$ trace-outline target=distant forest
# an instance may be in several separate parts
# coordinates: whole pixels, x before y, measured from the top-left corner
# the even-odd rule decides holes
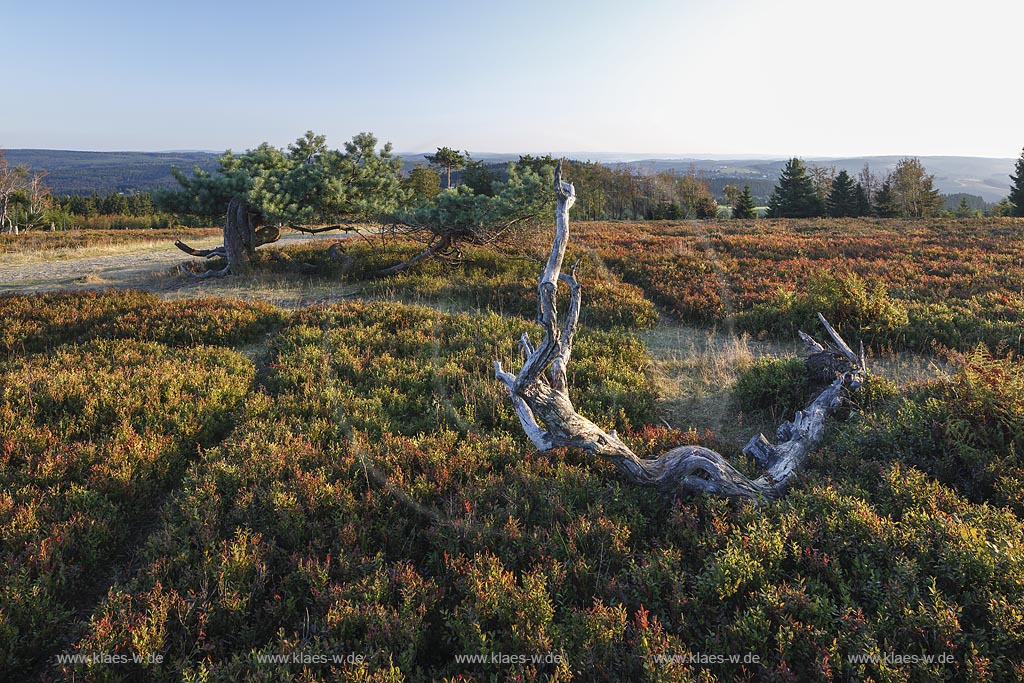
[[[207,171],[216,170],[218,154],[207,152],[87,152],[52,150],[6,149],[4,154],[11,166],[24,166],[34,172],[47,171],[45,181],[55,195],[82,195],[118,193],[131,194],[162,189],[176,189],[177,185],[171,173],[172,165],[190,172],[195,166]]]

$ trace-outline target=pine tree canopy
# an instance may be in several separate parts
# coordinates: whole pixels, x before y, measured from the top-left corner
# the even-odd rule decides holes
[[[452,242],[463,241],[475,244],[488,244],[517,227],[526,227],[533,218],[547,215],[552,209],[554,199],[550,190],[554,176],[554,167],[544,167],[541,175],[528,168],[520,168],[518,164],[510,164],[506,181],[492,183],[492,195],[477,194],[467,184],[444,190],[434,196],[430,202],[415,208],[400,211],[395,215],[398,221],[415,231],[426,231],[439,238],[445,238]]]
[[[266,223],[323,223],[341,220],[366,220],[395,210],[407,195],[401,186],[401,160],[392,156],[390,143],[377,150],[377,140],[371,133],[360,133],[344,144],[344,151],[328,149],[325,137],[309,131],[286,149],[279,149],[265,143],[240,155],[227,151],[218,160],[219,168],[212,174],[197,168],[190,177],[177,168],[171,169],[181,189],[175,192],[160,192],[155,197],[155,202],[164,210],[208,216],[222,216],[231,199],[241,199]]]
[[[447,183],[447,187],[451,188],[451,177],[452,171],[461,168],[465,165],[467,156],[462,154],[457,150],[446,147],[439,147],[434,155],[425,155],[425,159],[431,164],[446,171]]]

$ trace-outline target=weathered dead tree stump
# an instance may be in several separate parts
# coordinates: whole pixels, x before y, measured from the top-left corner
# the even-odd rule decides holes
[[[827,348],[802,332],[801,337],[810,353],[807,369],[828,384],[805,408],[778,428],[774,444],[761,434],[752,438],[745,449],[766,471],[754,480],[733,467],[723,455],[701,446],[681,446],[652,459],[640,458],[620,440],[614,431],[607,432],[577,413],[569,397],[566,376],[581,307],[581,287],[572,268],[568,274],[560,272],[569,236],[569,212],[576,198],[574,186],[562,180],[560,163],[554,180],[557,195],[556,228],[552,248],[538,285],[538,317],[544,336],[535,348],[525,333],[519,342],[527,358],[517,375],[503,371],[500,361],[495,363],[496,378],[506,386],[524,431],[540,451],[570,446],[607,459],[631,482],[667,493],[710,494],[761,501],[774,499],[782,495],[811,452],[822,442],[827,417],[842,405],[849,389],[859,386],[866,377],[863,348],[858,356],[822,316],[818,316],[837,348]],[[556,298],[559,281],[570,287],[570,304],[563,323],[558,325]]]

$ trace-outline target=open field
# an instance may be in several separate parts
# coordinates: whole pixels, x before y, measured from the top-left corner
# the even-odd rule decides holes
[[[795,325],[819,334],[806,316],[821,307],[851,340],[866,338],[878,376],[853,397],[858,410],[837,425],[787,498],[759,506],[709,499],[665,499],[625,484],[612,467],[571,450],[538,453],[523,435],[505,391],[493,378],[492,360],[515,364],[512,343],[533,324],[537,272],[550,235],[522,246],[507,260],[481,249],[382,281],[369,275],[416,247],[347,239],[342,257],[328,255],[325,242],[297,238],[261,251],[254,277],[195,281],[172,273],[182,253],[140,242],[103,256],[94,252],[0,266],[0,304],[0,658],[12,680],[332,680],[1009,681],[1024,678],[1024,398],[1024,363],[1006,354],[1020,350],[1024,223],[798,222],[575,223],[568,261],[579,259],[585,311],[568,383],[577,409],[649,456],[685,442],[706,444],[755,469],[739,451],[747,438],[799,405],[807,390],[793,355]],[[136,273],[112,277],[106,259],[139,260]],[[57,661],[73,654],[126,656],[126,663]],[[78,282],[99,267],[104,283]],[[699,658],[739,655],[736,664]],[[525,659],[493,662],[491,652]]]
[[[174,246],[175,239],[182,239],[197,248],[210,248],[221,244],[221,229],[203,229],[79,231],[59,232],[32,232],[16,236],[0,235],[0,293],[27,293],[74,289],[133,288],[152,290],[175,289],[190,284],[178,277],[177,266],[190,258]],[[295,244],[319,238],[314,236],[289,233],[281,237],[284,244]]]

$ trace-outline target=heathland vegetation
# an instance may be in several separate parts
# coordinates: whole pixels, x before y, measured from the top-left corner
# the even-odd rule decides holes
[[[645,457],[688,443],[731,454],[744,473],[757,470],[742,450],[746,436],[804,404],[812,392],[805,367],[786,351],[798,328],[815,332],[821,311],[850,342],[865,341],[871,371],[785,498],[752,504],[705,496],[662,495],[627,483],[614,467],[571,448],[537,451],[492,369],[525,329],[537,340],[537,278],[551,245],[547,161],[529,158],[485,186],[417,193],[373,141],[356,139],[354,150],[384,174],[395,228],[343,240],[289,247],[267,244],[247,255],[248,278],[328,282],[353,297],[299,309],[213,297],[170,299],[137,290],[0,296],[0,659],[15,680],[336,680],[1009,681],[1024,678],[1024,461],[1024,320],[1024,225],[1016,218],[855,218],[753,219],[750,192],[734,194],[747,219],[684,220],[711,196],[696,175],[666,186],[684,215],[669,220],[576,222],[565,262],[576,263],[585,306],[568,376],[577,410]],[[378,212],[361,181],[294,207],[287,197],[332,185],[330,168],[371,180],[313,136],[301,151],[262,149],[229,158],[222,179],[184,178],[183,189],[211,201],[210,216],[243,199],[267,224],[319,229],[325,220]],[[711,431],[664,377],[668,364],[649,343],[665,330],[723,329],[751,352],[723,361],[710,386],[722,429]],[[898,386],[886,375],[889,360],[910,355],[930,360],[935,371]],[[837,173],[821,211],[857,204],[858,191]],[[582,170],[576,190],[582,212],[602,187]],[[428,251],[448,234],[453,242],[399,272],[380,274]],[[879,193],[863,192],[874,213]]]
[[[949,675],[966,680],[1009,680],[1020,674],[1019,605],[1024,598],[1021,503],[1022,365],[1006,353],[1019,342],[1020,322],[999,326],[989,303],[1001,298],[1020,311],[1020,226],[1014,222],[962,226],[961,248],[982,242],[1007,261],[961,260],[988,269],[974,275],[992,289],[977,295],[939,258],[932,285],[947,293],[939,304],[907,287],[895,263],[937,251],[930,239],[955,225],[818,221],[763,223],[786,237],[776,246],[754,222],[580,225],[575,248],[587,303],[570,382],[587,390],[577,408],[647,455],[684,442],[735,452],[743,445],[689,422],[672,429],[659,425],[659,391],[641,334],[656,322],[655,300],[668,318],[740,324],[759,334],[786,336],[816,305],[828,311],[847,336],[902,351],[930,334],[945,341],[946,377],[898,389],[879,376],[853,397],[859,410],[838,426],[785,500],[757,507],[701,498],[661,498],[624,484],[612,468],[568,449],[537,454],[523,436],[489,365],[532,318],[537,251],[526,247],[509,259],[472,247],[457,264],[435,262],[393,278],[396,292],[479,311],[458,315],[400,303],[358,301],[295,311],[218,299],[168,301],[141,292],[4,296],[2,429],[4,542],[3,653],[13,672],[60,674],[52,656],[68,652],[163,656],[163,665],[60,665],[92,679],[239,680],[282,669],[259,661],[266,655],[358,653],[363,659],[334,666],[296,665],[285,673],[373,680],[422,680],[479,676],[689,680],[730,678],[920,680]],[[376,268],[417,250],[418,244],[350,242],[343,262],[314,247],[259,253],[254,269],[321,277],[373,287]],[[804,376],[785,358],[740,367],[734,404],[739,414],[790,410],[804,396]],[[706,666],[671,659],[694,649],[758,654],[758,664]],[[457,654],[559,654],[561,663],[460,665]],[[747,291],[738,273],[755,260],[777,265],[765,297]],[[917,305],[946,305],[958,313],[936,327],[908,313]],[[915,656],[948,654],[953,660],[910,668],[883,660],[893,651]],[[708,279],[733,292],[733,313],[706,290]],[[771,287],[808,292],[809,301],[771,295]],[[837,257],[850,267],[839,282],[831,279]],[[820,247],[825,233],[841,239],[835,252]],[[990,351],[976,345],[976,330],[988,330]]]

